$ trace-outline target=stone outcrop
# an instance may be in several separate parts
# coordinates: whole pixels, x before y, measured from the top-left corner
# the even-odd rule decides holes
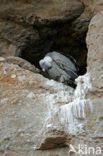
[[[98,0],[90,0],[92,1],[88,0],[80,0],[84,5],[85,6],[85,10],[84,10],[86,15],[90,17],[91,16],[92,17],[97,14],[97,13],[102,11],[103,9],[103,1],[101,0],[96,1]]]
[[[72,88],[63,85],[52,80],[49,80],[44,78],[40,74],[36,74],[34,73],[19,67],[18,65],[10,64],[1,61],[0,66],[0,107],[1,105],[0,114],[0,121],[1,125],[0,130],[0,150],[8,149],[15,150],[29,150],[33,150],[37,147],[37,143],[40,138],[41,134],[41,133],[44,129],[43,127],[47,126],[47,130],[50,126],[50,123],[46,124],[47,121],[51,119],[52,114],[56,113],[58,109],[62,104],[72,100],[73,90]],[[51,144],[55,144],[53,145],[48,144],[48,148],[47,146],[46,149],[58,147],[58,146],[62,147],[66,146],[65,142],[66,138],[66,134],[65,133],[62,129],[61,124],[57,122],[55,122],[53,128],[49,131],[47,132],[50,139],[48,137],[47,142],[50,140]],[[64,100],[64,96],[65,94],[65,98]]]
[[[101,0],[95,1],[97,0],[88,1],[84,0],[78,1],[68,2],[65,9],[63,1],[34,1],[30,0],[26,1],[22,0],[17,2],[12,11],[7,8],[12,8],[11,2],[6,9],[5,7],[5,12],[1,9],[1,18],[0,22],[1,28],[1,40],[0,45],[1,49],[0,54],[4,57],[0,57],[0,156],[4,156],[8,155],[13,156],[15,155],[20,156],[28,155],[43,156],[52,156],[81,155],[98,155],[103,156],[103,117],[102,113],[103,109],[103,48],[102,44],[103,34],[103,13],[102,8],[103,4]],[[33,60],[38,59],[45,53],[45,47],[47,50],[53,49],[52,43],[46,41],[47,45],[44,44],[45,39],[49,38],[53,34],[53,38],[56,37],[54,42],[61,41],[57,39],[57,29],[59,34],[63,29],[63,36],[71,28],[73,28],[69,36],[75,29],[76,35],[72,33],[73,38],[68,41],[75,40],[77,36],[81,46],[84,41],[80,41],[85,37],[90,18],[92,18],[91,20],[86,38],[88,52],[87,57],[87,73],[81,77],[80,75],[76,81],[78,87],[74,90],[70,87],[54,81],[49,80],[38,73],[34,73],[35,67],[30,64],[26,61],[20,58],[13,56],[20,55],[33,63]],[[43,47],[36,51],[36,44],[41,43]],[[60,26],[68,21],[68,24],[66,25],[69,29],[64,29],[65,27]],[[37,13],[37,16],[31,15],[27,18],[30,12]],[[74,57],[80,57],[79,49]],[[80,27],[85,28],[85,29],[79,32]],[[30,58],[26,58],[27,51]],[[89,153],[89,148],[92,147],[91,153]],[[34,45],[32,50],[30,50],[31,45]],[[47,13],[45,10],[45,4],[47,7]],[[79,154],[81,147],[83,152]],[[5,20],[5,13],[8,17]],[[39,7],[39,11],[34,4]],[[72,48],[72,43],[68,45]],[[69,4],[72,6],[70,11]],[[84,47],[83,52],[87,49]],[[56,29],[55,25],[59,25]],[[8,57],[9,55],[13,55],[12,57]],[[35,7],[35,12],[32,11]],[[55,49],[57,45],[55,42]],[[84,23],[82,26],[81,21]],[[29,48],[26,47],[30,44]],[[73,18],[72,15],[76,15]],[[70,19],[66,18],[70,16]],[[64,42],[60,42],[59,45]],[[36,57],[35,59],[32,54]],[[82,34],[81,32],[86,32]],[[21,2],[22,6],[20,7]],[[67,35],[68,37],[69,31]],[[83,60],[84,54],[82,58]]]
[[[103,124],[102,116],[103,104],[102,105],[103,101],[103,48],[102,44],[103,32],[103,26],[102,28],[103,20],[103,11],[94,16],[93,19],[91,21],[89,28],[88,34],[87,37],[88,53],[88,72],[92,73],[91,74],[92,89],[88,96],[90,96],[94,105],[95,109],[95,112],[93,116],[93,121],[90,123],[92,124],[91,131],[93,131],[93,137],[98,138],[102,140],[103,135],[102,134],[103,128],[102,124]]]
[[[5,62],[9,63],[10,64],[15,64],[22,68],[36,73],[40,73],[40,70],[33,65],[29,62],[19,57],[11,56],[9,56],[5,58]]]
[[[0,55],[4,57],[12,55],[13,56],[19,56],[25,59],[34,64],[38,67],[39,65],[38,63],[41,58],[43,58],[46,53],[53,50],[61,52],[66,55],[72,55],[77,61],[78,65],[80,68],[80,74],[84,74],[86,70],[86,64],[87,50],[85,42],[85,38],[90,18],[86,16],[84,17],[81,16],[84,10],[84,5],[80,2],[77,0],[73,0],[71,1],[65,0],[65,2],[62,0],[51,0],[37,1],[39,0],[33,1],[31,0],[27,2],[25,1],[9,1],[1,2],[0,19]]]

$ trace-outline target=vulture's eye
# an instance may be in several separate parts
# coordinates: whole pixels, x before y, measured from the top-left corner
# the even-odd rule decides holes
[[[51,69],[52,67],[53,66],[48,66],[48,69]]]

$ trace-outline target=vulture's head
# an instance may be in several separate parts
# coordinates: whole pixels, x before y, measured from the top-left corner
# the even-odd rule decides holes
[[[41,67],[43,72],[47,72],[52,66],[52,62],[53,62],[52,58],[49,56],[45,56],[44,59],[43,59],[39,61],[40,67]]]

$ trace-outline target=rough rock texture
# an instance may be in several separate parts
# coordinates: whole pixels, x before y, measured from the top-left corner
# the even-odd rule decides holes
[[[85,8],[85,14],[90,17],[91,16],[92,17],[97,14],[97,13],[102,11],[103,9],[103,1],[101,0],[79,0],[84,4]]]
[[[87,71],[90,75],[90,83],[87,85],[91,84],[90,88],[89,89],[86,94],[86,99],[89,99],[92,104],[92,109],[91,113],[87,111],[87,121],[86,126],[88,130],[86,136],[81,138],[82,137],[77,138],[77,142],[75,137],[73,141],[72,139],[72,144],[74,144],[76,148],[77,146],[78,148],[78,139],[81,140],[79,143],[88,145],[88,147],[95,147],[96,150],[96,147],[100,147],[101,149],[101,156],[103,155],[103,114],[102,116],[103,108],[103,46],[102,42],[103,38],[103,26],[102,28],[103,22],[103,11],[101,11],[101,12],[94,16],[91,21],[90,23],[88,32],[86,40],[87,42],[88,54],[87,65],[88,63],[87,70]],[[94,151],[94,155],[96,155],[96,151],[95,153]],[[100,154],[98,153],[97,153],[98,156]],[[93,154],[92,152],[91,155]],[[87,155],[89,155],[88,153]]]
[[[89,31],[87,37],[87,43],[89,51],[88,56],[88,72],[92,72],[91,73],[92,82],[94,87],[95,92],[97,90],[98,93],[101,93],[101,98],[103,94],[102,95],[103,91],[102,93],[103,85],[102,81],[103,79],[103,47],[102,43],[103,35],[103,26],[102,28],[103,20],[103,11],[99,13],[92,19],[92,20],[89,27]]]
[[[68,150],[65,148],[59,148],[57,149],[50,150],[36,151],[31,151],[33,150],[29,151],[24,151],[26,150],[19,151],[17,150],[13,151],[15,150],[11,151],[10,150],[4,151],[0,151],[0,156],[61,156],[66,155],[64,156],[68,155]]]
[[[8,149],[19,150],[32,150],[36,148],[38,140],[40,139],[40,135],[44,125],[51,116],[51,114],[53,114],[58,110],[58,106],[64,105],[62,104],[68,102],[72,101],[73,89],[64,85],[51,80],[46,79],[41,76],[42,75],[32,73],[32,72],[23,69],[18,66],[13,64],[9,64],[5,62],[1,62],[0,65],[0,150]],[[60,122],[57,122],[53,129],[53,126],[52,128],[52,132],[54,128],[54,133],[51,133],[50,137],[53,136],[54,140],[52,143],[53,144],[51,148],[56,147],[60,144],[60,147],[64,147],[65,144],[66,134],[63,132],[62,127]],[[47,148],[48,150],[50,147],[50,143]],[[55,144],[56,139],[58,140],[56,146],[56,142]],[[55,131],[56,128],[59,129]],[[61,143],[59,143],[60,141],[61,139]]]
[[[72,155],[76,156],[83,155],[83,151],[86,156],[93,155],[98,155],[103,156],[103,114],[102,116],[103,108],[103,47],[102,43],[103,39],[103,11],[99,12],[99,8],[101,11],[102,9],[103,2],[99,0],[98,1],[94,0],[91,1],[81,0],[86,7],[82,14],[82,10],[84,8],[79,1],[77,6],[77,1],[73,1],[74,5],[76,3],[77,8],[76,13],[80,10],[78,19],[75,20],[74,23],[80,19],[86,17],[90,18],[94,16],[90,23],[89,28],[86,39],[87,46],[88,50],[87,65],[87,73],[83,76],[78,77],[76,81],[77,87],[75,91],[71,88],[55,81],[46,79],[42,75],[31,72],[20,67],[20,66],[8,63],[0,56],[0,156],[8,156],[6,155],[15,156],[23,156],[27,155],[42,156],[63,156]],[[4,11],[1,10],[2,12],[0,16],[2,16],[1,21],[1,28],[3,37],[0,43],[1,48],[1,52],[5,52],[5,57],[10,51],[9,55],[16,53],[22,54],[23,50],[19,50],[15,51],[15,48],[22,49],[17,45],[21,45],[20,44],[21,37],[17,37],[12,36],[12,31],[9,33],[9,29],[11,26],[11,22],[17,26],[12,27],[13,31],[15,27],[16,31],[14,31],[13,36],[17,32],[17,28],[19,28],[18,30],[23,38],[23,43],[25,43],[24,34],[28,36],[33,33],[36,34],[32,37],[38,37],[38,31],[34,33],[34,32],[34,28],[36,29],[45,30],[39,28],[45,25],[41,19],[42,18],[46,17],[50,18],[54,26],[54,17],[53,19],[46,14],[45,8],[41,18],[36,18],[36,22],[31,26],[33,30],[29,29],[30,31],[27,32],[28,24],[26,25],[22,23],[22,20],[27,21],[26,19],[14,18],[17,13],[12,14],[13,20],[11,20],[11,11],[7,13],[8,7],[5,12],[8,16],[8,20],[4,18]],[[24,1],[18,1],[18,5],[15,6],[17,10],[17,6],[20,14],[25,12],[28,14],[32,7],[33,1],[25,1],[24,12],[22,10],[24,5]],[[50,3],[53,2],[43,1],[46,3],[41,3],[49,6],[48,10],[50,10]],[[64,8],[61,4],[62,0],[59,5],[58,0],[54,3]],[[54,8],[52,13],[61,15],[61,11],[59,12],[54,12]],[[94,149],[89,153],[88,147],[93,147]],[[82,153],[79,154],[79,145],[81,145]],[[17,19],[22,19],[20,24]],[[35,1],[34,3],[38,4],[40,1]],[[6,21],[9,24],[4,27]],[[74,153],[72,147],[76,148],[75,149]],[[22,6],[20,7],[20,2],[22,2]],[[3,19],[4,19],[4,25],[2,25]],[[43,5],[39,9],[44,9],[43,8]],[[58,22],[62,21],[61,17]],[[12,39],[10,43],[8,39]],[[38,12],[39,15],[42,12]],[[25,44],[21,47],[25,47]],[[34,13],[38,10],[38,7],[37,9]],[[24,29],[19,29],[22,27]],[[96,148],[99,147],[99,150]],[[16,20],[14,23],[14,19]],[[42,40],[44,41],[44,37]]]
[[[102,138],[103,136],[102,130],[103,132],[103,117],[102,113],[103,109],[103,46],[102,42],[103,38],[103,26],[102,28],[103,20],[103,11],[99,13],[98,13],[92,20],[89,27],[89,31],[87,37],[87,43],[89,51],[88,56],[88,72],[92,73],[91,74],[91,80],[93,87],[89,95],[91,97],[94,104],[95,109],[96,113],[93,117],[92,126],[91,131],[94,131],[94,137],[103,139]],[[98,128],[97,126],[98,124]]]
[[[19,57],[11,56],[5,58],[5,62],[9,63],[10,64],[15,64],[19,66],[24,69],[37,73],[40,73],[40,70],[38,69],[33,65],[29,62]]]
[[[48,132],[43,132],[46,134],[42,136],[44,137],[41,136],[41,138],[42,138],[40,142],[40,146],[39,149],[41,150],[57,148],[66,147],[67,146],[66,142],[68,135],[64,133],[66,132],[62,131],[59,131],[61,130],[54,128],[56,129],[52,129],[51,127],[51,130],[46,131]]]
[[[53,0],[33,1],[31,0],[27,2],[25,0],[23,1],[18,1],[14,0],[16,1],[4,1],[6,2],[1,1],[0,10],[0,55],[4,57],[7,56],[13,55],[14,56],[19,56],[33,63],[37,66],[39,66],[38,62],[49,51],[57,50],[57,51],[61,52],[66,55],[71,55],[76,59],[78,64],[80,68],[80,74],[84,74],[86,70],[86,66],[87,50],[85,42],[85,38],[88,27],[89,22],[91,18],[86,16],[82,17],[81,14],[83,13],[84,7],[82,3],[77,0],[67,1],[69,0]]]

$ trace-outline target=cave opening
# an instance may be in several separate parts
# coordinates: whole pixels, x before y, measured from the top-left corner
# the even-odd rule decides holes
[[[68,57],[68,56],[72,56],[76,61],[77,64],[79,68],[79,75],[82,75],[86,73],[87,61],[87,55],[86,38],[86,34],[88,30],[88,26],[90,21],[90,19],[85,18],[77,18],[77,19],[71,22],[72,21],[60,22],[62,21],[50,23],[49,25],[43,24],[45,25],[33,25],[33,29],[37,32],[39,36],[38,39],[35,40],[31,39],[31,40],[29,39],[22,51],[20,55],[21,55],[22,58],[27,60],[33,64],[37,67],[40,68],[39,64],[39,60],[40,60],[49,52],[56,51]]]

